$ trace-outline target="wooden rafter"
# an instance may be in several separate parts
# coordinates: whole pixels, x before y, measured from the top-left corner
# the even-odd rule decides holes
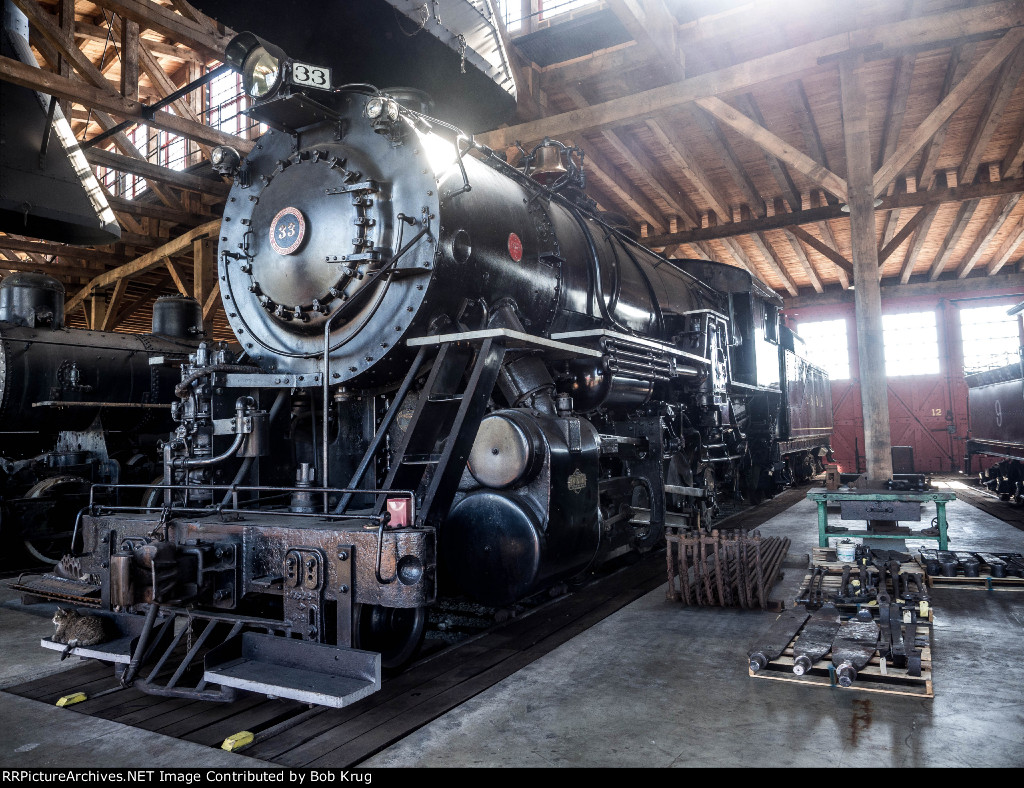
[[[188,120],[164,111],[153,112],[140,103],[126,99],[112,90],[93,86],[63,78],[56,74],[26,65],[10,58],[0,57],[0,79],[50,95],[74,101],[128,120],[138,121],[162,130],[211,145],[229,145],[247,154],[254,146],[251,141]]]
[[[719,98],[714,96],[697,99],[694,103],[711,114],[719,121],[728,125],[774,157],[797,170],[814,183],[820,186],[845,202],[847,191],[845,180],[818,163],[739,111],[731,107]]]
[[[150,181],[157,181],[176,188],[216,195],[220,197],[226,196],[231,187],[223,182],[152,164],[144,159],[121,155],[95,148],[91,148],[86,151],[86,157],[90,164],[132,174],[143,177]]]
[[[711,227],[695,229],[651,238],[648,242],[654,245],[662,245],[741,235],[799,225],[806,225],[824,220],[841,218],[846,216],[838,204],[811,208],[791,213],[777,213],[771,216]],[[876,211],[886,211],[896,208],[909,208],[941,203],[962,202],[1024,191],[1024,177],[991,183],[981,183],[951,188],[939,188],[924,192],[919,191],[911,194],[895,194],[882,200],[875,208]]]
[[[945,97],[908,138],[886,161],[874,175],[873,189],[876,196],[885,191],[889,184],[938,130],[1024,40],[1024,27],[1015,27],[1006,33]]]
[[[989,244],[1002,227],[1010,213],[1016,206],[1022,195],[1014,194],[999,198],[997,205],[981,230],[975,234],[971,246],[963,256],[963,260],[956,270],[957,277],[961,279],[968,275],[978,262]]]
[[[111,286],[121,279],[134,276],[148,271],[155,267],[163,265],[168,258],[190,248],[193,240],[218,234],[221,220],[217,219],[192,229],[160,247],[138,258],[96,277],[66,303],[67,312],[73,311],[96,291]]]
[[[997,76],[995,83],[989,92],[986,104],[967,147],[967,152],[958,170],[958,183],[972,183],[975,179],[986,148],[1002,119],[1012,95],[1024,70],[1024,44],[1019,44],[1002,65]]]
[[[1011,230],[1005,241],[995,253],[987,268],[987,272],[989,276],[996,274],[1003,268],[1010,259],[1013,254],[1024,241],[1024,218],[1022,218]]]
[[[809,258],[796,235],[789,231],[783,231],[790,243],[801,267],[808,278],[815,291],[819,293],[823,293],[823,287],[820,275]]]
[[[820,59],[872,47],[884,50],[930,45],[947,40],[951,33],[964,37],[987,34],[1024,24],[1024,6],[1011,0],[932,15],[927,26],[914,19],[836,35],[688,78],[679,82],[593,105],[585,109],[562,113],[537,121],[501,128],[475,137],[478,141],[493,148],[502,149],[517,140],[539,140],[546,136],[556,137],[628,122],[679,107],[700,98],[721,96],[749,90],[760,84],[795,76],[818,68]]]
[[[612,11],[640,47],[657,54],[657,61],[665,71],[668,77],[674,80],[682,79],[684,75],[684,60],[677,40],[675,19],[662,0],[605,0]]]
[[[224,33],[217,31],[209,21],[199,22],[187,18],[149,0],[96,0],[96,4],[115,12],[121,17],[138,22],[141,28],[153,30],[176,42],[186,45],[211,60],[222,58],[225,48],[233,34],[230,30]]]
[[[942,273],[956,246],[971,220],[979,204],[980,200],[969,200],[961,203],[953,222],[947,232],[929,271],[929,280],[935,280]]]
[[[887,260],[928,217],[936,212],[939,206],[937,203],[924,207],[917,211],[898,233],[893,236],[879,251],[878,256],[880,270]]]

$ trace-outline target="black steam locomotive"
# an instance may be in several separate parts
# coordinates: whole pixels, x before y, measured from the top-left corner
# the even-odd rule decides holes
[[[428,608],[443,596],[501,609],[620,554],[661,547],[666,526],[707,528],[723,496],[772,494],[787,472],[801,477],[820,469],[832,429],[827,377],[799,359],[780,333],[778,296],[747,273],[713,262],[665,259],[641,245],[617,217],[600,213],[585,195],[581,151],[547,140],[516,166],[427,114],[422,95],[359,85],[332,89],[325,71],[290,61],[273,46],[243,32],[227,49],[257,104],[249,113],[271,128],[244,160],[230,149],[215,150],[214,165],[235,178],[222,221],[218,271],[224,308],[243,352],[204,342],[183,366],[172,413],[177,426],[163,445],[163,481],[136,510],[95,502],[81,517],[82,551],[70,563],[79,586],[64,597],[96,608],[118,628],[117,638],[75,652],[116,662],[122,679],[151,693],[230,701],[239,689],[340,706],[378,689],[382,669],[407,663],[422,642]],[[179,670],[168,661],[187,630],[192,644]],[[207,648],[203,666],[188,663]]]
[[[974,456],[993,457],[997,460],[987,468],[978,470],[978,482],[1005,500],[1024,505],[1024,366],[1018,361],[1002,367],[966,376],[970,435],[966,442],[965,471],[968,475],[974,473]]]
[[[60,282],[41,273],[12,273],[0,283],[0,529],[6,558],[15,562],[29,558],[53,564],[69,551],[76,515],[88,503],[91,484],[149,483],[159,471],[160,456],[155,444],[173,425],[169,413],[181,362],[197,347],[203,325],[196,301],[164,296],[154,305],[153,334],[141,335],[71,329],[64,327],[64,289]]]

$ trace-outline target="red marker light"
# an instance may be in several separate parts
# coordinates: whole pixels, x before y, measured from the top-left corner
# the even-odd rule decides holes
[[[409,500],[404,497],[399,499],[387,499],[387,511],[391,515],[387,525],[392,528],[409,527]]]
[[[511,259],[515,262],[519,262],[523,256],[523,247],[522,242],[518,235],[514,233],[510,233],[508,239],[508,249]]]

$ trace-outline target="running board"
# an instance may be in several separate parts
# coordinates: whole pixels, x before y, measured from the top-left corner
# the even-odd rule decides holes
[[[205,658],[204,681],[270,696],[336,708],[347,706],[381,689],[381,657],[378,653],[250,632],[244,632],[231,638],[209,652]]]
[[[68,651],[68,655],[85,659],[95,659],[117,664],[128,665],[136,648],[145,623],[144,616],[120,616],[101,611],[89,611],[88,615],[102,618],[107,632],[112,636],[109,640],[95,645],[73,647]],[[42,638],[40,644],[43,648],[63,652],[69,649],[67,645],[56,642],[49,638]],[[165,645],[169,633],[162,628],[159,643]],[[157,644],[146,650],[149,654]]]

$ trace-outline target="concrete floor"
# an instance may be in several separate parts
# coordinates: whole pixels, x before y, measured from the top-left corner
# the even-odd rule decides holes
[[[1024,649],[1024,591],[933,589],[934,624],[933,673],[934,699],[907,697],[803,685],[748,677],[746,647],[773,620],[773,613],[688,607],[666,601],[663,587],[658,589],[363,764],[368,767],[1009,767],[1024,766],[1024,691],[1018,669]],[[0,762],[7,766],[270,766],[245,756],[202,747],[0,693],[0,716],[20,722],[0,728]],[[52,631],[48,619],[0,605],[0,687],[62,667],[57,654],[37,648],[38,638]],[[1024,533],[959,500],[948,504],[950,549],[1024,552]],[[790,564],[818,545],[814,504],[805,499],[759,528],[763,535],[791,538]],[[772,596],[792,602],[806,571],[789,567]],[[906,548],[937,547],[937,540],[911,540]],[[881,547],[903,549],[900,541],[885,541]]]

